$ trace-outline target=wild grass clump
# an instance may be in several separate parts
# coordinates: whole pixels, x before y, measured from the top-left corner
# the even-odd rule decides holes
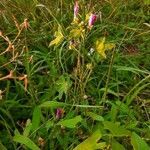
[[[88,1],[80,0],[76,1],[62,0],[58,1],[40,0],[0,0],[0,7],[0,107],[0,149],[4,150],[8,149],[12,150],[27,149],[37,150],[62,149],[86,150],[105,149],[119,150],[123,149],[148,150],[150,142],[150,108],[150,76],[149,59],[150,55],[149,48],[149,26],[149,2],[145,0],[127,1],[120,0],[96,1],[98,0]]]

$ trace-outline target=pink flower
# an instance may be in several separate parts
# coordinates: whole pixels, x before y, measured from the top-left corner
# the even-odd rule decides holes
[[[78,1],[76,1],[74,7],[74,19],[77,19],[77,17],[79,9]]]
[[[62,108],[57,108],[56,113],[56,119],[59,119],[63,117],[64,111]]]
[[[93,26],[97,19],[97,15],[96,15],[92,13],[90,16],[88,24],[89,28],[91,28]]]

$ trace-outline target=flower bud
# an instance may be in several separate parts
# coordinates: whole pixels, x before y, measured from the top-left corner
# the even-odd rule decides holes
[[[56,113],[56,119],[59,119],[63,117],[64,111],[62,108],[57,108]]]
[[[76,1],[74,7],[74,20],[78,19],[77,18],[78,12],[79,12],[79,8],[78,1]]]
[[[89,28],[93,28],[92,27],[96,21],[97,19],[97,15],[96,15],[92,13],[90,16],[88,24]]]

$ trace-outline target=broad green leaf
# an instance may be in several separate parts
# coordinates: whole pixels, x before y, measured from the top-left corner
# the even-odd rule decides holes
[[[111,117],[111,121],[114,122],[116,119],[118,111],[118,109],[116,105],[112,104],[112,105],[110,113]]]
[[[96,130],[93,134],[84,141],[78,145],[78,146],[73,149],[74,150],[89,150],[104,149],[106,147],[106,143],[105,142],[101,142],[97,143],[100,139],[102,136],[101,132],[99,131],[101,130]]]
[[[104,118],[103,117],[92,112],[88,112],[85,114],[94,120],[99,121],[104,121]]]
[[[58,27],[58,31],[55,32],[55,39],[50,42],[49,46],[56,45],[57,46],[63,41],[64,37],[63,35],[60,27]]]
[[[59,99],[61,99],[63,94],[63,93],[67,94],[67,92],[71,86],[72,84],[72,83],[69,76],[67,75],[64,75],[60,76],[61,77],[57,80],[56,84],[56,88],[59,93]]]
[[[50,101],[45,101],[47,102],[43,102],[39,107],[46,108],[56,108],[68,105],[62,102]]]
[[[125,150],[124,146],[120,144],[120,143],[113,139],[112,141],[112,145],[110,146],[112,146],[112,150]]]
[[[27,137],[30,133],[32,126],[31,120],[29,118],[26,123],[26,126],[24,130],[23,135]]]
[[[32,120],[32,131],[34,131],[39,127],[41,119],[41,108],[37,106],[37,107],[34,108]]]
[[[60,121],[56,124],[59,125],[70,128],[75,128],[78,123],[82,121],[82,119],[80,115],[78,116],[77,116],[71,119],[63,120]]]
[[[7,150],[5,146],[3,145],[1,141],[0,142],[0,150]]]
[[[123,127],[122,126],[118,126],[120,125],[112,122],[106,121],[102,123],[104,124],[104,129],[108,129],[112,134],[114,136],[118,137],[125,136],[129,136],[131,134],[130,131],[129,131]]]
[[[27,147],[32,150],[40,150],[40,148],[31,140],[27,137],[22,135],[17,134],[17,136],[16,134],[13,138],[14,141],[19,143],[22,144],[23,144]]]
[[[138,135],[134,132],[133,132],[131,136],[131,143],[134,149],[135,150],[150,150],[150,148],[146,142]]]

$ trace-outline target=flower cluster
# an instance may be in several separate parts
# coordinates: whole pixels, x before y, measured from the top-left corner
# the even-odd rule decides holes
[[[89,18],[88,24],[88,28],[91,29],[96,21],[97,19],[97,15],[95,13],[91,13],[90,17]],[[79,6],[78,1],[75,1],[74,10],[74,21],[77,21],[78,19],[79,10]]]

